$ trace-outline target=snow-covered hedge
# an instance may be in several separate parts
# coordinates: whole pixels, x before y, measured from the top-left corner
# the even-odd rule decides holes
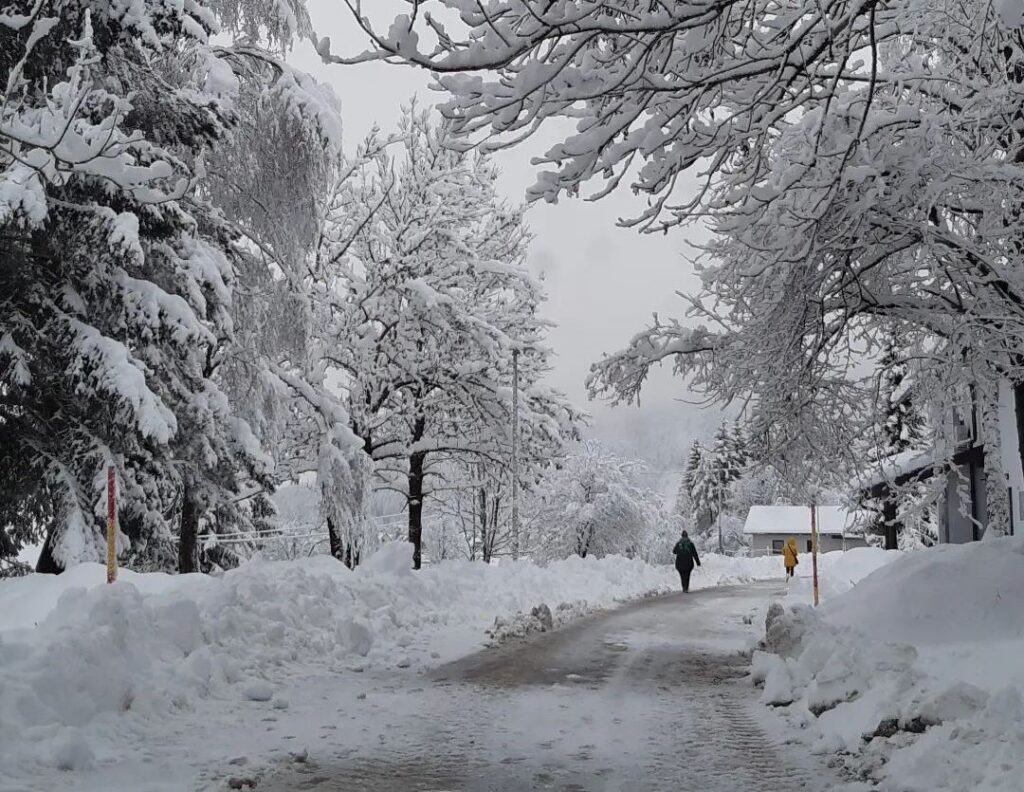
[[[98,755],[109,760],[115,750],[103,738],[124,723],[135,732],[188,709],[197,698],[275,700],[275,686],[315,668],[333,670],[420,667],[456,657],[482,646],[497,616],[505,620],[545,602],[553,610],[563,602],[574,603],[573,613],[679,587],[674,570],[620,557],[564,560],[542,567],[524,561],[493,566],[467,562],[445,562],[413,573],[407,544],[386,545],[354,573],[329,557],[247,564],[220,577],[122,573],[117,584],[106,586],[101,565],[83,564],[58,577],[37,575],[0,582],[0,778],[15,762],[23,773],[33,763],[72,769],[90,766]],[[777,562],[709,557],[694,580],[695,588],[779,574]]]
[[[823,753],[846,752],[856,755],[850,761],[856,770],[899,792],[984,790],[988,792],[1020,790],[1024,769],[1024,540],[1017,538],[938,548],[906,554],[872,573],[846,593],[828,599],[818,611],[798,604],[785,611],[776,605],[769,617],[767,652],[754,655],[754,680],[763,684],[763,701],[784,708],[789,718],[812,736],[812,748]]]

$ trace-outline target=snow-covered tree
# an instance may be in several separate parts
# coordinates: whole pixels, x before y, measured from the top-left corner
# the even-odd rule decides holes
[[[915,448],[920,448],[925,440],[925,419],[918,406],[916,395],[909,386],[907,361],[903,357],[895,339],[890,338],[878,362],[879,376],[879,395],[883,437],[882,454],[887,457]]]
[[[684,475],[681,483],[688,493],[692,491],[694,484],[696,472],[700,467],[702,459],[702,449],[698,441],[694,440],[691,447],[684,470]]]
[[[786,484],[777,470],[769,465],[750,464],[742,474],[728,485],[727,508],[730,513],[740,519],[745,521],[751,507],[758,505],[771,505],[786,499]]]
[[[332,182],[344,178],[348,170],[341,151],[341,124],[337,102],[327,89],[282,63],[235,58],[230,61],[238,71],[238,87],[233,102],[238,121],[230,146],[217,147],[207,166],[207,175],[201,186],[239,237],[240,260],[233,298],[234,340],[219,377],[237,410],[244,415],[274,459],[278,480],[296,476],[295,466],[309,469],[318,452],[307,449],[300,428],[306,415],[293,398],[295,393],[272,374],[276,366],[304,376],[316,373],[306,363],[316,343],[317,274],[310,265],[315,256]]]
[[[563,558],[571,555],[599,557],[612,554],[640,555],[646,551],[652,552],[651,533],[664,529],[668,521],[664,515],[660,498],[654,493],[639,486],[638,479],[642,467],[641,463],[622,459],[606,451],[595,441],[586,441],[559,463],[550,466],[529,494],[525,511],[534,528],[533,556],[540,560]]]
[[[287,468],[314,412],[346,453],[344,408],[303,365],[312,328],[314,280],[309,271],[326,179],[336,168],[341,145],[337,104],[311,78],[287,66],[282,55],[296,37],[310,35],[309,18],[301,2],[134,7],[128,12],[86,0],[11,5],[0,27],[0,72],[7,89],[0,111],[0,231],[5,240],[0,268],[0,479],[5,496],[0,517],[4,555],[46,531],[41,567],[49,570],[102,553],[102,470],[112,462],[118,469],[122,560],[141,568],[197,568],[199,532],[257,532],[266,526],[275,467]],[[18,488],[15,465],[31,474],[32,487]],[[207,547],[209,561],[228,559],[226,547]],[[353,480],[359,479],[360,459],[348,452]]]
[[[468,559],[490,563],[496,556],[511,552],[513,535],[511,521],[511,472],[508,466],[496,463],[481,457],[451,460],[441,476],[445,484],[443,491],[436,493],[434,511],[437,516],[432,522],[431,532],[437,529],[433,526],[442,526],[441,533],[459,536],[462,555]],[[522,546],[529,546],[528,529],[520,522]]]
[[[175,531],[204,517],[229,525],[248,519],[233,497],[242,486],[267,480],[267,462],[247,425],[234,412],[215,378],[232,335],[231,304],[236,262],[232,231],[194,189],[206,155],[229,136],[235,121],[228,95],[231,69],[208,39],[219,24],[204,8],[141,6],[128,13],[105,4],[83,1],[9,5],[0,30],[0,72],[7,90],[0,111],[0,230],[4,240],[0,285],[0,431],[5,452],[0,464],[27,464],[53,504],[52,513],[35,511],[30,520],[48,533],[40,565],[53,571],[77,560],[100,557],[103,539],[102,472],[111,463],[119,469],[121,545],[164,565],[176,555]],[[16,481],[16,474],[4,469],[0,481]]]
[[[411,106],[401,121],[399,155],[382,149],[359,178],[343,184],[336,204],[346,208],[338,230],[329,230],[319,257],[333,264],[332,307],[326,334],[339,342],[329,355],[329,363],[341,373],[352,429],[386,481],[404,491],[408,504],[410,540],[415,548],[414,564],[419,567],[423,509],[434,467],[454,458],[483,458],[506,464],[510,447],[513,354],[517,352],[520,377],[520,422],[524,455],[538,458],[558,451],[564,439],[573,435],[578,416],[561,395],[538,384],[550,354],[544,343],[547,325],[537,314],[543,295],[523,264],[528,237],[521,209],[504,205],[496,191],[497,170],[484,159],[455,152],[445,146],[446,129],[430,123],[428,115]],[[354,216],[349,207],[365,207],[363,217]],[[336,238],[346,239],[340,251]]]
[[[337,371],[329,359],[339,340],[329,336],[335,302],[335,272],[321,256],[325,235],[338,228],[345,208],[335,204],[337,190],[389,141],[362,148],[349,160],[342,154],[341,123],[336,99],[327,89],[284,64],[262,62],[246,70],[237,99],[241,129],[235,136],[237,145],[219,151],[209,169],[209,190],[242,241],[244,264],[236,307],[238,328],[223,377],[233,400],[255,426],[261,440],[273,453],[278,481],[296,480],[305,475],[316,476],[321,525],[326,529],[330,554],[352,567],[357,564],[367,542],[365,501],[373,466],[350,431],[347,406],[331,380]],[[341,248],[347,240],[336,238]]]
[[[897,546],[905,550],[934,545],[938,540],[938,528],[935,504],[944,486],[944,476],[932,481],[914,479],[898,484],[899,475],[906,465],[900,463],[908,454],[933,452],[934,440],[929,436],[925,418],[919,404],[923,396],[921,387],[913,387],[914,374],[906,358],[909,351],[899,343],[898,335],[894,334],[889,337],[877,362],[877,430],[870,436],[864,452],[874,468],[890,475],[886,495],[882,498],[863,498],[862,507],[876,514],[871,528],[877,536],[886,536],[886,500],[894,505],[894,517],[897,527]]]
[[[698,513],[695,495],[698,477],[702,462],[702,448],[696,439],[692,444],[676,494],[674,508],[675,519],[678,529],[696,533],[702,524],[708,522]]]
[[[404,16],[384,33],[359,20],[375,41],[374,50],[354,59],[393,58],[433,69],[450,98],[444,108],[461,137],[486,149],[515,144],[552,121],[571,118],[573,131],[541,159],[552,169],[542,174],[531,195],[551,200],[603,179],[592,197],[601,197],[625,182],[648,200],[632,224],[655,231],[708,216],[719,239],[710,247],[704,292],[693,299],[694,314],[710,321],[706,327],[659,322],[596,370],[594,389],[632,399],[654,363],[668,359],[697,386],[726,401],[750,398],[773,427],[772,454],[815,452],[845,463],[871,425],[866,409],[871,390],[853,371],[857,355],[881,347],[885,328],[897,321],[930,347],[930,365],[943,393],[980,378],[988,390],[1002,377],[1014,385],[1018,415],[1024,418],[1024,278],[1020,271],[1024,122],[1019,109],[1024,70],[1020,15],[1014,3],[825,2],[814,4],[761,0],[703,5],[522,0],[438,0],[437,5],[458,13]],[[698,177],[699,189],[684,195],[680,188],[689,174]]]

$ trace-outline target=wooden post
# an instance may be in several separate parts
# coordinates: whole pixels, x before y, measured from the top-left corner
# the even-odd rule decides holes
[[[812,500],[811,509],[811,531],[812,553],[813,593],[813,603],[816,608],[819,604],[819,587],[818,564],[818,542],[817,519],[817,510],[816,503]]]
[[[116,543],[116,473],[115,468],[112,464],[108,465],[107,478],[107,552],[106,556],[107,576],[107,583],[111,584],[116,580],[117,572]]]

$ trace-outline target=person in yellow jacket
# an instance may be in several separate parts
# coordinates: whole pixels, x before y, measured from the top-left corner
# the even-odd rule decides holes
[[[784,562],[787,577],[793,577],[795,573],[795,568],[798,563],[798,549],[795,537],[791,536],[786,540],[783,550]]]

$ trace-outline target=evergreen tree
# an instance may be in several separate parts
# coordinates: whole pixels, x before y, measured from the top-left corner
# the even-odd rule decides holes
[[[751,461],[751,457],[747,435],[742,424],[738,420],[734,422],[731,437],[731,441],[730,456],[732,461],[730,467],[738,471],[731,480],[739,477]]]
[[[915,401],[910,371],[898,335],[890,333],[879,361],[879,417],[881,437],[877,452],[882,464],[895,455],[920,448],[925,442],[927,430],[926,421]],[[892,499],[896,504],[897,543],[900,550],[934,545],[938,541],[937,520],[934,511],[935,491],[925,482],[911,481],[898,488],[893,485],[887,497]],[[868,499],[864,506],[876,513],[873,531],[880,535],[885,535],[884,504],[876,499]]]
[[[878,364],[881,370],[879,393],[881,402],[884,457],[921,446],[925,433],[925,421],[917,407],[907,382],[908,372],[907,363],[900,353],[896,340],[890,336]]]
[[[724,504],[728,496],[728,487],[730,483],[741,475],[746,463],[745,452],[735,432],[731,432],[727,424],[723,422],[715,436],[714,445],[712,449],[714,492],[716,504]],[[716,516],[718,510],[716,505]]]
[[[715,458],[713,452],[702,448],[699,464],[693,472],[692,483],[690,490],[690,502],[692,506],[693,525],[698,535],[702,535],[708,531],[713,523],[717,512],[718,505],[717,472],[715,466]]]
[[[674,509],[676,518],[677,528],[689,531],[695,529],[698,519],[696,512],[694,497],[694,489],[701,464],[702,456],[702,451],[699,443],[695,440],[692,445],[684,468],[684,472],[676,493]]]
[[[238,263],[237,234],[198,189],[209,153],[228,141],[237,121],[233,100],[239,51],[211,44],[211,36],[246,27],[274,38],[281,24],[258,19],[259,9],[218,8],[232,18],[224,26],[203,6],[142,4],[129,9],[89,0],[26,2],[14,0],[0,28],[0,75],[7,89],[0,113],[0,429],[0,491],[27,476],[34,484],[5,493],[0,509],[5,555],[46,533],[39,569],[55,572],[76,561],[102,558],[104,541],[104,469],[114,464],[118,471],[120,547],[141,566],[195,568],[199,524],[235,526],[249,522],[249,508],[236,494],[253,486],[270,486],[268,461],[247,423],[239,417],[217,380],[234,332],[232,305]],[[291,8],[290,35],[309,25],[304,12]],[[244,51],[255,54],[258,36],[249,36]]]
[[[702,450],[698,441],[695,440],[692,444],[685,468],[683,480],[682,484],[688,495],[693,491],[696,473],[701,464],[702,456]]]

